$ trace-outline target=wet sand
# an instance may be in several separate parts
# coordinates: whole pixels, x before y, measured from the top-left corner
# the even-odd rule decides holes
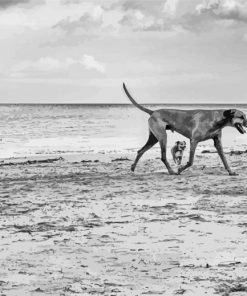
[[[66,156],[62,158],[50,157],[48,162],[34,159],[10,160],[2,162],[0,168],[0,198],[1,202],[0,231],[1,239],[0,250],[0,289],[1,295],[11,296],[16,295],[108,295],[220,295],[241,296],[247,294],[247,220],[247,154],[227,155],[231,167],[238,172],[239,176],[228,176],[216,154],[197,154],[194,167],[177,176],[170,176],[156,154],[140,161],[134,174],[130,172],[130,166],[135,154],[123,155]]]

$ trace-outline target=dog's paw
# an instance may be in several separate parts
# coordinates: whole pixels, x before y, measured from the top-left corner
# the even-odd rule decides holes
[[[169,173],[171,175],[177,175],[177,173],[172,170],[170,170]]]
[[[238,176],[239,174],[235,172],[229,172],[229,175],[232,176]]]

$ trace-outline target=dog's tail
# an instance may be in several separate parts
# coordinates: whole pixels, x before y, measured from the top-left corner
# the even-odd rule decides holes
[[[135,106],[139,109],[151,115],[153,112],[152,110],[148,109],[143,106],[139,105],[133,98],[128,91],[124,83],[123,84],[123,88],[126,94],[129,99],[133,104]]]

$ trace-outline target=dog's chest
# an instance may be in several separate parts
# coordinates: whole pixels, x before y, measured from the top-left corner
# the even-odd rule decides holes
[[[182,156],[183,155],[183,151],[181,150],[177,150],[175,153],[175,157],[177,158]]]

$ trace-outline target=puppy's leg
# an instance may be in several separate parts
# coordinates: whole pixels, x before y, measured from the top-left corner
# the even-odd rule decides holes
[[[219,135],[214,138],[213,137],[214,143],[214,145],[221,159],[226,170],[228,171],[229,175],[237,175],[237,173],[233,172],[230,168],[227,162],[223,149],[221,141],[221,134]]]
[[[173,160],[176,165],[176,159],[174,149],[173,147],[171,150],[171,152],[173,159]]]
[[[182,156],[178,156],[177,159],[177,163],[180,167],[182,160]]]
[[[194,160],[194,156],[196,148],[198,144],[198,142],[194,140],[191,140],[190,143],[190,151],[189,160],[186,165],[179,168],[178,170],[178,174],[179,174],[183,171],[189,167],[193,165]]]
[[[138,162],[144,153],[150,149],[152,147],[158,142],[157,138],[155,137],[151,131],[150,132],[149,137],[147,142],[137,153],[137,154],[136,158],[134,162],[131,166],[131,170],[133,173]]]

